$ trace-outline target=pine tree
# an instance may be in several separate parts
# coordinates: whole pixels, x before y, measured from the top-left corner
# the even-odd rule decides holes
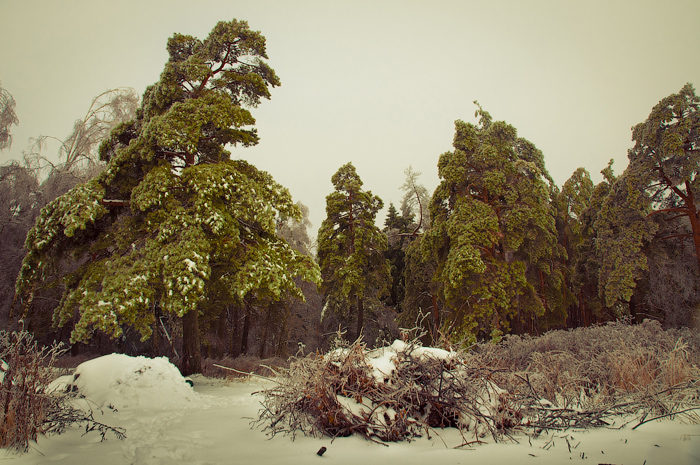
[[[402,219],[393,203],[390,203],[384,225],[386,231],[393,230],[400,230],[406,226],[402,220]]]
[[[638,285],[660,278],[658,274],[650,278],[649,272],[652,265],[657,271],[674,269],[673,275],[683,274],[689,276],[690,270],[679,271],[681,267],[649,263],[652,255],[663,261],[684,258],[691,250],[696,269],[690,274],[700,275],[700,133],[700,100],[691,84],[687,84],[677,93],[666,97],[653,107],[647,119],[633,127],[632,138],[634,145],[628,152],[629,165],[612,187],[602,206],[596,225],[598,232],[597,248],[601,263],[600,272],[601,294],[608,306],[627,303],[631,313],[641,320],[639,306],[645,297]],[[668,276],[668,281],[693,281],[692,277]],[[669,240],[671,249],[656,242]]]
[[[268,174],[243,161],[231,161],[226,144],[249,146],[258,143],[253,118],[248,108],[271,96],[268,87],[279,85],[279,79],[263,59],[267,59],[264,36],[249,29],[245,21],[219,22],[205,41],[176,33],[168,42],[169,59],[159,81],[146,90],[136,119],[116,127],[100,149],[101,158],[109,164],[105,171],[95,179],[73,189],[45,207],[26,241],[28,252],[17,282],[18,294],[25,296],[25,305],[30,303],[35,288],[58,281],[63,288],[63,298],[53,317],[57,326],[76,321],[70,340],[87,341],[96,329],[118,338],[127,324],[136,328],[145,340],[152,335],[155,308],[183,318],[183,351],[181,369],[185,374],[200,371],[199,312],[216,304],[208,300],[210,288],[226,289],[229,299],[241,302],[254,294],[279,299],[286,291],[303,298],[293,279],[297,275],[314,282],[319,279],[318,269],[311,259],[294,251],[275,231],[278,217],[301,218],[301,213],[288,192]],[[82,265],[73,273],[62,269],[62,259],[70,254]]]
[[[457,340],[469,340],[480,335],[497,337],[511,329],[513,323],[517,331],[535,331],[541,326],[546,327],[563,319],[561,292],[564,274],[552,261],[565,253],[557,242],[553,209],[550,200],[552,182],[546,171],[542,154],[531,142],[517,137],[516,129],[504,122],[493,122],[489,114],[480,107],[475,114],[480,117],[479,126],[457,120],[453,145],[455,150],[441,155],[438,165],[439,175],[442,180],[433,196],[430,209],[431,227],[422,240],[422,249],[436,258],[438,264],[435,279],[442,283],[447,317],[443,322],[444,330]]]
[[[378,304],[381,293],[385,290],[389,274],[389,265],[383,254],[387,248],[387,239],[375,224],[376,215],[383,205],[380,198],[362,189],[362,182],[353,165],[349,163],[340,168],[331,179],[336,190],[326,197],[326,211],[327,215],[318,232],[318,258],[323,280],[321,290],[323,297],[325,314],[332,312],[344,319],[349,319],[351,313],[355,313],[357,322],[355,337],[360,337],[363,331],[365,307]]]
[[[583,212],[589,207],[592,193],[594,187],[587,170],[579,167],[564,184],[560,190],[556,189],[552,204],[556,211],[556,222],[559,242],[566,251],[566,257],[564,263],[565,280],[567,284],[565,288],[572,302],[567,311],[567,326],[571,327],[586,326],[590,325],[590,316],[585,310],[585,304],[583,296],[583,291],[580,286],[574,285],[576,263],[580,260],[582,245],[586,239],[584,226],[582,222]],[[578,300],[578,305],[574,304],[573,300]]]

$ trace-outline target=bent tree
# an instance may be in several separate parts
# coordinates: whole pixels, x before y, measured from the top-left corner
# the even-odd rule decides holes
[[[96,178],[73,189],[46,206],[26,239],[27,252],[16,286],[28,311],[34,291],[41,286],[61,285],[64,293],[53,317],[57,326],[75,322],[70,341],[87,341],[97,329],[118,338],[127,324],[138,329],[144,341],[151,336],[156,312],[168,312],[183,318],[183,352],[180,369],[186,374],[200,371],[199,314],[203,307],[211,308],[217,302],[209,302],[210,288],[227,289],[229,299],[241,301],[256,292],[279,299],[285,292],[304,298],[294,281],[295,276],[314,282],[319,281],[319,269],[311,259],[295,251],[275,231],[279,217],[302,218],[288,191],[268,174],[245,162],[231,160],[226,144],[249,146],[259,142],[249,109],[270,96],[269,87],[279,86],[279,79],[266,62],[265,38],[242,21],[219,22],[204,41],[178,33],[167,42],[169,58],[158,82],[147,89],[135,119],[116,127],[100,149],[100,156],[109,166]],[[74,271],[63,266],[70,255],[80,264]]]
[[[454,151],[441,154],[437,169],[441,180],[433,195],[430,207],[431,227],[420,242],[423,253],[435,257],[437,264],[434,280],[441,283],[446,310],[441,313],[443,330],[456,340],[468,341],[480,336],[490,336],[496,339],[512,329],[519,331],[534,331],[563,319],[566,307],[562,295],[564,277],[556,261],[566,254],[557,241],[554,212],[550,199],[552,182],[545,168],[543,155],[530,141],[517,137],[516,128],[501,121],[493,122],[490,115],[480,107],[475,113],[480,119],[478,125],[459,121],[455,122]]]
[[[631,301],[637,281],[648,269],[646,249],[653,240],[669,240],[686,241],[691,244],[700,270],[700,135],[700,100],[691,84],[687,84],[677,93],[666,97],[654,106],[646,121],[633,127],[632,138],[634,145],[628,152],[629,165],[615,184],[603,205],[596,223],[598,231],[598,251],[602,261],[600,273],[601,293],[609,307],[619,300]]]

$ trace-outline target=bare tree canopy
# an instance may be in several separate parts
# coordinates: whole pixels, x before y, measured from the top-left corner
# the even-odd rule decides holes
[[[84,117],[75,121],[72,132],[63,140],[53,136],[41,136],[30,139],[30,145],[24,152],[25,163],[38,170],[46,169],[49,173],[57,171],[68,172],[78,175],[84,175],[85,180],[94,177],[101,169],[95,170],[96,167],[103,166],[100,162],[98,151],[99,146],[109,135],[112,129],[135,118],[139,102],[139,96],[133,88],[121,87],[104,91],[93,99],[89,108]],[[50,161],[41,153],[50,139],[60,142],[58,153],[59,163],[55,164]]]
[[[10,147],[12,143],[12,136],[10,132],[10,126],[19,124],[19,120],[14,110],[16,103],[14,99],[10,93],[2,87],[2,83],[0,81],[0,151]]]

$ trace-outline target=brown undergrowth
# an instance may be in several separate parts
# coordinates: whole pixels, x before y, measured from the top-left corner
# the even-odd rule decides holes
[[[517,430],[537,435],[544,431],[594,427],[616,427],[635,422],[635,428],[655,418],[676,417],[697,423],[700,419],[695,413],[700,407],[700,343],[692,331],[664,331],[657,322],[648,321],[640,325],[617,323],[568,331],[554,331],[539,337],[508,336],[499,344],[486,343],[444,354],[422,348],[415,340],[406,344],[394,344],[391,373],[378,378],[373,364],[377,351],[370,351],[359,341],[325,355],[313,354],[292,360],[289,370],[277,378],[277,385],[266,390],[257,422],[272,436],[279,433],[336,436],[357,434],[378,442],[407,440],[426,434],[435,428],[454,427],[461,431],[466,445],[490,435],[496,441],[507,439]]]

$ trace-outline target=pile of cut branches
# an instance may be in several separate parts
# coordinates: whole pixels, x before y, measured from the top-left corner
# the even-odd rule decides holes
[[[265,391],[257,422],[272,436],[278,433],[337,436],[357,434],[376,442],[409,440],[430,433],[431,428],[458,427],[466,444],[478,442],[489,434],[495,441],[510,439],[516,429],[536,435],[544,431],[596,427],[619,427],[632,421],[638,422],[635,427],[657,418],[681,416],[690,421],[700,421],[695,413],[700,407],[700,371],[697,364],[699,351],[676,334],[664,331],[653,324],[634,326],[614,324],[609,326],[549,333],[541,338],[507,338],[502,344],[483,344],[467,350],[453,351],[423,347],[415,340],[407,343],[398,340],[388,347],[370,350],[360,342],[342,346],[326,355],[313,354],[293,360],[289,369],[277,378],[277,385]]]
[[[315,354],[293,361],[288,372],[277,380],[279,385],[265,391],[258,422],[266,424],[265,429],[272,435],[282,432],[294,434],[300,432],[307,435],[322,434],[333,437],[357,434],[374,441],[399,441],[421,436],[432,428],[456,427],[463,431],[476,430],[482,436],[489,432],[495,437],[500,437],[522,420],[521,409],[510,396],[491,381],[493,369],[466,364],[464,354],[440,349],[420,347],[415,341],[410,343],[396,341],[391,346],[369,351],[361,341],[335,350],[324,356]]]

